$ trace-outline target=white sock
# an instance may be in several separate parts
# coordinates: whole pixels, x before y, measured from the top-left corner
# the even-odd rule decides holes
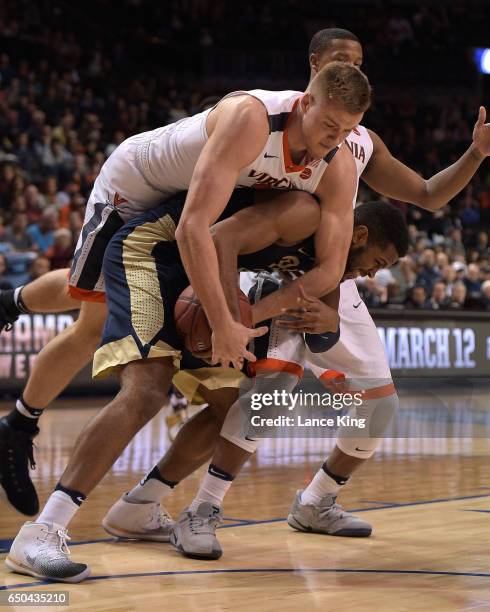
[[[225,496],[232,484],[233,479],[225,480],[207,472],[202,481],[198,492],[195,498],[189,506],[190,511],[195,512],[200,504],[203,502],[209,502],[214,506],[220,508],[223,500]]]
[[[174,489],[167,484],[166,484],[155,478],[149,478],[145,477],[130,491],[124,497],[125,501],[133,503],[142,503],[159,502],[168,496]]]
[[[303,492],[301,496],[301,503],[309,505],[319,505],[322,498],[329,494],[336,496],[338,493],[342,485],[339,484],[325,472],[323,468],[320,468],[312,480]]]
[[[66,528],[73,517],[80,507],[73,501],[69,495],[59,490],[57,490],[52,493],[42,511],[35,522],[38,523],[54,523],[63,527]]]

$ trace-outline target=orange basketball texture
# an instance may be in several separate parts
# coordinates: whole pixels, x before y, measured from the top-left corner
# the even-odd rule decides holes
[[[189,286],[182,292],[177,301],[174,310],[174,314],[176,326],[179,333],[183,337],[186,348],[192,353],[197,354],[211,351],[211,330],[204,310],[202,306],[194,292],[193,288]],[[252,327],[252,313],[250,303],[246,295],[237,287],[239,301],[239,305],[242,323],[247,327]]]

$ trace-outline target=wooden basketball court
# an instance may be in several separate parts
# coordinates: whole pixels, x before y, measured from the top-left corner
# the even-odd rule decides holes
[[[219,561],[194,561],[181,556],[168,544],[128,542],[112,540],[100,527],[101,519],[114,500],[137,481],[156,462],[169,444],[163,415],[154,419],[135,439],[76,517],[70,528],[72,559],[90,563],[93,572],[89,580],[77,585],[54,584],[7,572],[2,563],[0,570],[0,591],[62,590],[70,592],[70,610],[275,610],[412,611],[490,610],[490,444],[484,434],[488,419],[483,411],[470,410],[471,429],[466,419],[459,432],[450,411],[438,411],[431,421],[440,438],[423,438],[419,413],[401,415],[420,433],[407,439],[386,439],[377,455],[347,485],[339,502],[373,524],[373,536],[365,539],[340,538],[295,532],[284,522],[297,489],[302,487],[318,468],[333,443],[323,440],[266,440],[231,489],[224,508],[227,519],[218,536],[225,552]],[[44,503],[62,471],[77,434],[102,401],[83,400],[59,403],[42,417],[42,431],[37,441],[35,482]],[[10,543],[24,519],[0,501],[0,556],[3,561]],[[201,473],[180,484],[166,505],[174,516],[193,498]],[[488,395],[481,395],[481,405],[487,404]]]

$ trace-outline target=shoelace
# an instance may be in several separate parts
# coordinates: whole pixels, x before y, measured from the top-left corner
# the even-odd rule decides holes
[[[192,514],[190,517],[190,521],[189,525],[190,529],[193,533],[210,534],[212,533],[211,527],[215,528],[219,525],[221,521],[219,517],[215,515],[207,517],[202,517],[196,514]],[[207,530],[204,528],[206,527],[210,528]]]
[[[31,469],[35,469],[36,467],[36,463],[34,459],[34,451],[33,449],[34,445],[32,441],[31,441],[26,444],[26,453],[29,461],[29,465]]]
[[[55,533],[58,535],[59,539],[58,545],[59,549],[60,552],[67,555],[70,555],[71,553],[68,546],[67,541],[67,540],[71,540],[71,539],[68,535],[66,530],[62,530],[60,529]]]
[[[339,518],[344,518],[344,517],[347,513],[343,510],[340,504],[334,502],[332,505],[328,506],[324,506],[319,508],[319,515],[322,517],[326,517],[332,510],[336,511],[340,511],[340,515]]]
[[[169,514],[164,511],[165,510],[159,509],[157,513],[157,522],[159,527],[166,527],[168,523],[172,520]]]

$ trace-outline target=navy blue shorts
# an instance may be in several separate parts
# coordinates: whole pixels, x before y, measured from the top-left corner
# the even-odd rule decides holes
[[[131,220],[114,234],[106,248],[102,263],[108,312],[100,346],[94,355],[93,377],[105,377],[116,367],[137,360],[159,357],[171,357],[178,368],[184,347],[182,338],[178,335],[174,321],[174,306],[180,294],[189,284],[180,256],[175,238],[175,233],[186,198],[186,191],[170,198],[159,206],[143,213]],[[253,202],[253,189],[236,189],[222,218],[230,215]],[[207,366],[206,362],[194,358],[186,352],[184,368],[190,363],[193,368]]]
[[[181,292],[188,286],[189,282],[181,261],[175,237],[175,232],[182,207],[181,201],[168,202],[137,217],[129,222],[114,235],[106,249],[102,266],[105,282],[108,312],[100,346],[94,355],[93,372],[94,377],[105,377],[116,367],[137,360],[156,357],[172,357],[176,366],[179,362],[183,343],[176,330],[173,313],[175,304]]]

